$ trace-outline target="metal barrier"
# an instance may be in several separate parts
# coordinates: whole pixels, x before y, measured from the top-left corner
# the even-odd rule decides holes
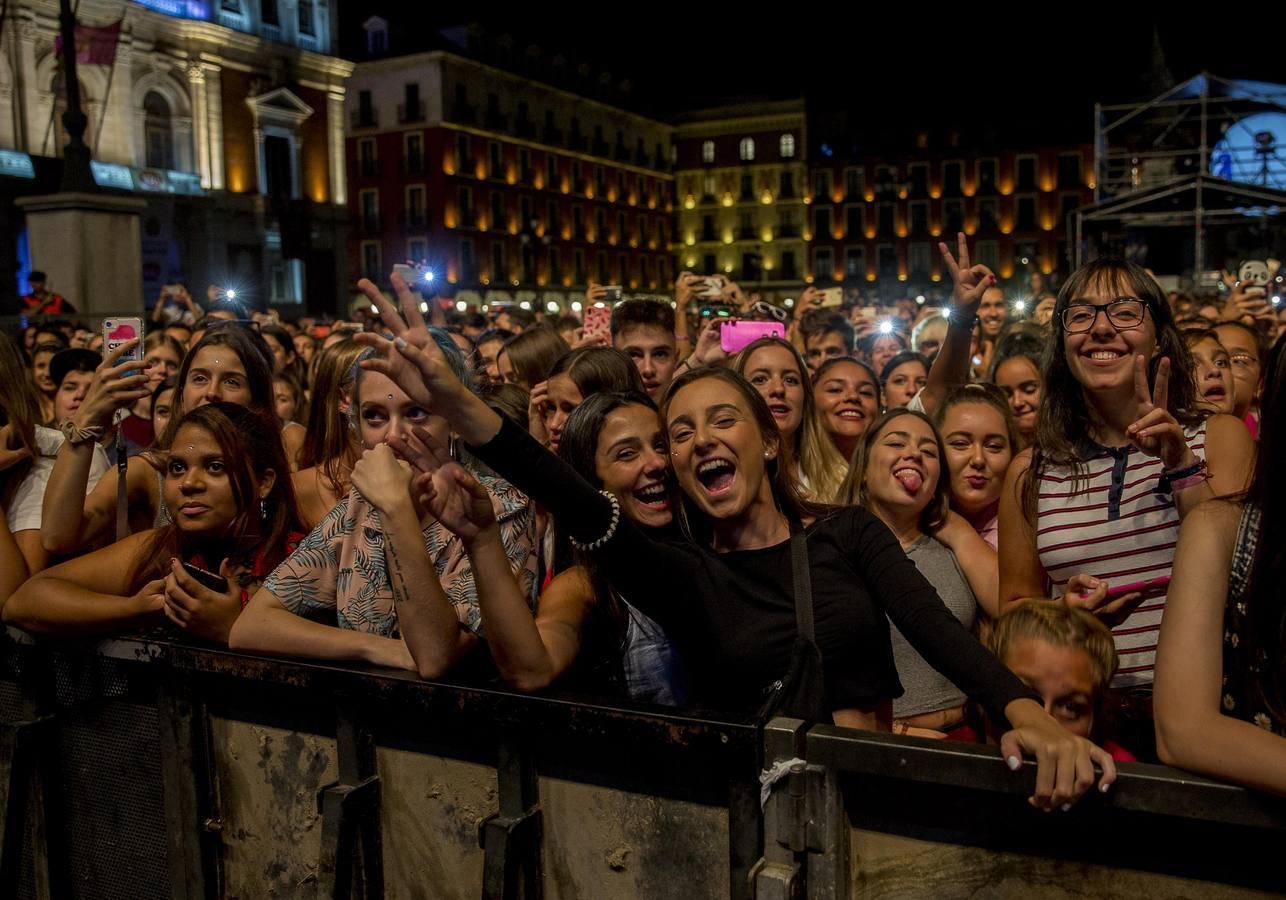
[[[733,717],[632,708],[565,696],[532,697],[460,683],[427,683],[408,673],[255,657],[148,636],[81,645],[36,643],[14,631],[0,641],[0,898],[479,897],[496,898],[976,896],[1096,894],[1223,896],[1284,886],[1275,855],[1286,821],[1279,803],[1160,767],[1126,766],[1110,795],[1086,798],[1070,813],[1039,814],[1024,803],[1035,773],[1011,774],[993,750],[775,720],[765,730]],[[793,762],[760,813],[757,768],[761,759]]]

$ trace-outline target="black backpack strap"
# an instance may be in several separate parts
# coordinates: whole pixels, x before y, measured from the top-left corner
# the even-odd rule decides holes
[[[808,555],[805,536],[801,530],[795,530],[791,537],[791,552],[794,588],[795,607],[798,633],[811,642],[815,641],[812,595]]]

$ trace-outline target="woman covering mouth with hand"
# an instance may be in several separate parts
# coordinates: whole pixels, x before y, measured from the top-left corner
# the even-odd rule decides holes
[[[1023,749],[1036,754],[1039,766],[1034,804],[1047,808],[1068,804],[1094,783],[1093,763],[1103,765],[1105,784],[1115,778],[1112,759],[1097,747],[1062,730],[1018,680],[969,635],[916,570],[885,525],[863,508],[826,508],[799,499],[789,451],[762,396],[739,375],[724,369],[704,369],[681,376],[669,387],[660,411],[676,482],[682,490],[689,540],[656,540],[623,515],[616,495],[600,492],[581,475],[496,414],[459,383],[428,336],[414,295],[398,291],[406,325],[389,302],[370,291],[396,341],[365,333],[360,340],[385,352],[364,365],[385,373],[444,417],[485,462],[507,475],[549,509],[582,549],[593,554],[607,580],[629,591],[631,601],[659,622],[680,649],[692,677],[693,690],[704,703],[740,710],[758,709],[786,675],[797,650],[793,558],[805,555],[819,649],[825,672],[824,708],[839,725],[888,729],[893,698],[903,693],[893,663],[886,614],[903,630],[912,646],[1013,728],[1002,740],[1002,753],[1016,769]]]

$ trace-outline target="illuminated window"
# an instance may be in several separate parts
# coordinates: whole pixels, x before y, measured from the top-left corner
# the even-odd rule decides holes
[[[740,159],[743,161],[753,161],[755,158],[755,144],[753,138],[747,137],[740,140]]]
[[[711,140],[707,140],[702,143],[701,155],[703,163],[713,163],[715,156],[715,143]]]
[[[792,133],[786,133],[781,135],[779,144],[780,152],[780,156],[784,159],[793,158],[795,155],[795,139]]]

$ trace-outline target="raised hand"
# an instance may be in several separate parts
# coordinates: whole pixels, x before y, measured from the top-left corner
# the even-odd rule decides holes
[[[966,321],[975,315],[985,291],[996,284],[996,278],[989,268],[981,264],[971,265],[970,257],[965,235],[961,232],[957,234],[958,244],[958,259],[952,255],[946,242],[939,242],[939,248],[954,285],[952,297],[952,308],[963,313]]]
[[[1139,416],[1126,430],[1132,443],[1147,455],[1159,458],[1168,471],[1191,465],[1195,459],[1180,425],[1168,409],[1168,384],[1170,376],[1170,359],[1163,356],[1158,366],[1154,387],[1149,390],[1146,358],[1141,354],[1135,356],[1134,374]]]
[[[545,405],[548,399],[548,381],[543,381],[538,383],[533,387],[529,396],[528,413],[528,431],[531,437],[543,445],[548,445],[548,432],[544,425]]]
[[[141,399],[150,396],[149,376],[142,372],[142,362],[136,359],[120,363],[120,356],[138,345],[140,339],[136,338],[127,341],[107,354],[101,364],[96,368],[85,397],[74,418],[77,427],[106,427],[111,425],[113,416],[118,409],[128,408]]]
[[[681,271],[676,279],[675,286],[675,298],[676,306],[680,313],[686,312],[695,295],[697,289],[704,286],[703,279],[689,271]]]
[[[456,462],[452,461],[440,466],[434,473],[417,476],[416,483],[422,504],[445,527],[460,538],[467,547],[498,527],[490,495],[474,477]]]
[[[722,348],[720,340],[720,330],[725,324],[737,321],[737,318],[712,318],[705,323],[698,337],[697,343],[690,358],[694,366],[703,366],[720,364],[725,361],[728,355]]]

